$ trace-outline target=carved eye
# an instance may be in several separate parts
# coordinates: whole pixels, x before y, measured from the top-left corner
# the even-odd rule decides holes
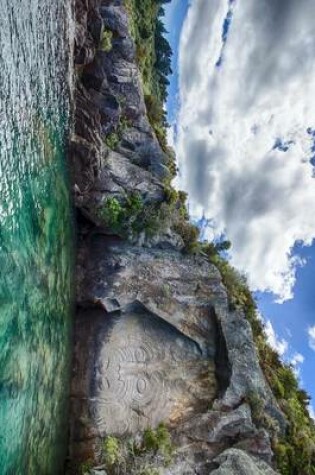
[[[137,383],[137,389],[140,394],[142,394],[146,391],[147,385],[147,383],[145,379],[144,378],[140,378]]]
[[[145,362],[146,360],[147,353],[143,347],[138,347],[140,348],[136,348],[135,353],[135,357],[137,362]]]

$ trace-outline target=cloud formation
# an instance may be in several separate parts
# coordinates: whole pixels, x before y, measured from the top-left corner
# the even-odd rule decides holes
[[[288,346],[289,348],[288,342],[284,339],[280,339],[277,335],[274,329],[270,320],[267,320],[265,324],[265,332],[267,337],[267,341],[272,348],[280,355],[278,356],[284,356],[284,355],[288,350]]]
[[[308,332],[309,342],[309,346],[314,352],[315,350],[315,324],[313,327],[309,327]]]
[[[292,365],[293,369],[294,372],[297,377],[300,377],[301,366],[304,362],[305,360],[304,356],[300,353],[296,352],[298,353],[294,353],[293,357],[291,359],[290,364]]]
[[[297,366],[303,363],[305,359],[303,355],[299,353],[295,353],[292,358],[290,362],[292,366],[296,367]]]
[[[315,128],[315,2],[311,0],[234,0],[193,0],[187,15],[181,36],[179,56],[180,98],[176,144],[180,170],[180,186],[189,192],[191,215],[197,218],[205,211],[207,218],[213,218],[215,235],[226,234],[233,244],[232,263],[248,275],[249,283],[254,290],[272,291],[281,302],[292,297],[297,266],[304,263],[292,253],[295,243],[311,244],[315,235],[315,186],[313,165]],[[227,33],[224,26],[227,18],[231,19]]]

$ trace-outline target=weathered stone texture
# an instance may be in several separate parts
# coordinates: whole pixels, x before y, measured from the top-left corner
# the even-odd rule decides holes
[[[219,468],[211,472],[214,475],[276,475],[276,472],[268,465],[264,462],[250,456],[244,452],[240,450],[234,449],[229,449],[224,452],[214,460],[221,466]]]

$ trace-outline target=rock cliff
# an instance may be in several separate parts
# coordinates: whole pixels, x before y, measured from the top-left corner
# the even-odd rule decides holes
[[[156,429],[161,422],[167,427],[176,451],[167,464],[154,460],[159,472],[135,470],[132,466],[118,473],[211,474],[274,474],[270,435],[257,419],[257,400],[263,403],[263,410],[275,432],[285,431],[286,423],[260,368],[250,325],[241,310],[231,310],[219,271],[202,255],[190,255],[182,252],[183,239],[171,226],[178,210],[152,235],[139,225],[147,209],[155,210],[167,200],[166,183],[169,179],[168,160],[148,120],[141,81],[136,60],[135,48],[128,26],[128,16],[122,0],[76,0],[76,30],[75,61],[77,77],[75,130],[72,139],[70,156],[73,191],[78,220],[77,301],[72,386],[71,392],[70,469],[77,473],[78,467],[87,461],[95,467],[90,473],[106,473],[107,468],[102,457],[102,443],[108,436],[121,440],[132,437],[136,440],[148,428]],[[127,233],[104,219],[104,206],[109,203],[127,203],[136,192],[141,201],[141,208]],[[111,47],[103,48],[104,32],[110,32]]]

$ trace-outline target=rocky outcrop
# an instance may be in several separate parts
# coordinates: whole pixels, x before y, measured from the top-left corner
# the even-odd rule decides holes
[[[256,427],[252,420],[250,404],[251,393],[264,402],[265,408],[281,427],[284,421],[260,370],[249,324],[241,313],[230,313],[226,294],[217,269],[202,257],[185,256],[174,250],[148,249],[132,246],[116,238],[110,238],[96,232],[83,241],[78,263],[78,303],[80,308],[77,319],[74,375],[72,396],[74,403],[73,427],[73,450],[78,458],[83,447],[97,447],[98,441],[110,434],[122,436],[141,432],[146,427],[155,427],[162,421],[168,424],[178,451],[179,460],[185,459],[185,466],[198,467],[198,474],[206,473],[212,465],[212,459],[228,447],[240,445],[269,464],[273,461],[268,432]],[[84,423],[78,428],[77,423],[83,413]]]
[[[216,458],[214,462],[219,463],[220,467],[212,472],[213,475],[276,475],[276,472],[270,468],[267,464],[263,462],[258,459],[251,457],[243,451],[234,449],[230,449],[225,451]]]
[[[218,270],[203,257],[181,254],[180,242],[172,232],[151,240],[148,248],[146,239],[139,239],[137,243],[121,239],[102,226],[98,217],[98,210],[110,196],[121,198],[136,190],[147,205],[165,200],[163,180],[168,174],[166,158],[147,119],[141,84],[135,59],[134,46],[128,30],[128,19],[121,0],[77,0],[77,22],[76,59],[77,71],[76,124],[71,147],[71,163],[73,187],[78,216],[77,304],[71,401],[70,458],[73,465],[89,459],[99,462],[101,441],[108,435],[137,437],[146,427],[156,427],[161,421],[166,424],[177,449],[172,465],[160,469],[163,474],[273,474],[270,437],[254,413],[254,402],[259,400],[276,431],[284,431],[286,424],[260,368],[250,326],[242,312],[230,310],[226,293]],[[112,49],[106,52],[99,49],[104,28],[112,32]],[[106,142],[112,131],[121,134],[112,151]]]
[[[163,186],[161,181],[169,176],[166,155],[162,150],[147,118],[144,97],[135,58],[135,48],[128,30],[128,18],[122,2],[109,2],[97,0],[77,0],[77,19],[75,61],[77,72],[77,82],[75,130],[71,141],[70,160],[75,201],[77,206],[98,224],[97,211],[109,196],[124,197],[130,190],[139,192],[146,203],[163,201]],[[112,49],[107,52],[102,50],[101,41],[104,30],[112,32]],[[114,153],[106,143],[105,136],[117,141]]]

